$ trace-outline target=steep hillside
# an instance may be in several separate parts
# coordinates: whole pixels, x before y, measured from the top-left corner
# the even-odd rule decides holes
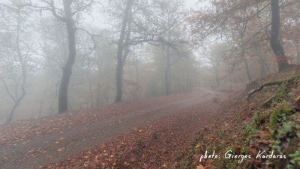
[[[175,160],[174,165],[177,168],[194,168],[201,169],[224,168],[263,168],[284,169],[282,168],[295,169],[300,168],[300,73],[297,72],[298,68],[293,68],[279,74],[270,75],[264,78],[251,83],[247,88],[245,92],[226,102],[218,111],[222,111],[223,116],[216,116],[211,123],[194,135],[191,146],[186,152],[184,157]]]

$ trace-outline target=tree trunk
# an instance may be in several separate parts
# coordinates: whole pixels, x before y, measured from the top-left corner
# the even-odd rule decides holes
[[[123,69],[122,58],[119,58],[118,56],[116,71],[116,87],[117,91],[116,95],[115,102],[119,102],[122,101],[122,95],[123,81],[122,83],[123,77]],[[118,52],[119,54],[119,51]]]
[[[289,67],[289,65],[285,55],[284,49],[282,45],[281,44],[279,37],[280,31],[279,32],[280,26],[280,13],[279,0],[271,0],[272,19],[271,29],[271,33],[270,44],[273,51],[277,60],[279,69],[279,72]]]
[[[124,52],[124,41],[126,33],[126,28],[129,23],[131,19],[130,13],[133,3],[134,0],[128,0],[127,3],[124,13],[124,18],[122,24],[121,32],[119,41],[118,42],[117,58],[116,77],[116,87],[117,91],[116,95],[115,102],[119,102],[122,101],[122,97],[123,79],[123,73],[125,61],[126,57],[127,59],[128,52],[127,50]],[[129,50],[129,46],[125,47]],[[126,37],[126,41],[128,40]],[[130,27],[129,25],[128,28]]]
[[[139,61],[136,55],[135,59],[135,63],[136,67],[135,66],[136,70],[135,72],[136,74],[136,79],[135,94],[135,99],[138,99],[140,96],[140,89],[139,91],[140,87],[139,83],[140,85],[139,80]]]
[[[70,6],[71,6],[71,2],[67,0],[63,0],[64,5],[64,9],[66,21],[65,21],[67,29],[68,39],[68,47],[69,51],[67,61],[63,68],[62,69],[62,76],[59,88],[58,110],[58,113],[62,113],[68,110],[68,87],[70,79],[72,73],[72,69],[75,61],[76,53],[76,44],[75,33],[76,31],[73,19],[72,18],[72,14]]]
[[[93,99],[94,101],[93,97],[94,99],[93,94],[92,85],[89,79],[88,82],[88,83],[90,95],[90,100],[91,104],[90,102],[90,108],[93,108],[94,107],[94,103],[93,105],[94,102]],[[87,102],[88,102],[88,101],[87,100]]]
[[[263,77],[267,74],[266,72],[266,68],[269,74],[271,73],[269,68],[267,64],[265,62],[262,56],[261,51],[259,48],[255,47],[256,53],[259,58],[260,70],[260,76]]]
[[[15,111],[18,106],[19,102],[20,104],[21,99],[18,99],[18,101],[16,101],[13,107],[10,112],[8,117],[7,118],[5,124],[7,124],[11,122]]]
[[[252,78],[250,72],[249,65],[247,61],[247,58],[245,56],[245,50],[243,47],[242,52],[242,57],[245,65],[247,77],[249,82],[252,82]]]
[[[216,80],[217,86],[219,86],[220,82],[219,72],[215,64],[212,64],[215,74],[215,78]]]
[[[246,73],[249,81],[252,82],[252,78],[250,72],[248,63],[246,58],[244,56],[244,61],[246,69]]]
[[[297,50],[297,65],[300,65],[300,45],[299,41],[296,42]]]
[[[18,11],[18,16],[17,32],[16,41],[17,53],[19,61],[21,65],[22,70],[22,74],[21,89],[22,93],[20,97],[16,96],[16,99],[12,99],[14,100],[14,104],[5,123],[6,124],[10,123],[13,117],[15,111],[19,104],[26,94],[25,86],[27,74],[26,69],[26,65],[24,62],[20,49],[20,25],[21,27],[20,8]],[[10,93],[6,84],[4,80],[2,80],[6,88],[6,90],[9,94]]]
[[[165,72],[165,95],[169,95],[170,93],[170,92],[169,89],[170,91],[169,86],[170,86],[169,83],[169,68],[167,68]]]
[[[168,95],[170,94],[170,48],[171,47],[167,46],[167,57],[166,55],[167,59],[166,67],[165,76],[165,94]],[[168,30],[168,42],[170,42],[171,36],[170,38],[171,34],[170,36],[170,30]],[[169,22],[170,18],[169,17],[169,12],[168,14],[168,27],[170,27],[170,23]]]
[[[97,82],[96,96],[96,106],[100,106],[100,91],[101,87],[100,82]]]
[[[167,60],[165,74],[165,94],[168,95],[170,94],[170,86],[169,81],[170,83],[169,75],[170,77],[169,73],[170,75],[170,60],[169,47],[167,47]]]

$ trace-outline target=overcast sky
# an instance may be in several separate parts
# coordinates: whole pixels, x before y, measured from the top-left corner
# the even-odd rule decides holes
[[[198,2],[198,0],[185,0],[187,8],[188,7],[189,8],[193,7],[196,2]]]
[[[98,10],[97,10],[93,12],[93,16],[95,18],[92,18],[92,17],[87,15],[85,19],[84,19],[86,23],[93,25],[97,25],[97,26],[99,25],[101,27],[107,27],[105,26],[107,21],[105,18],[104,18],[102,13]],[[195,6],[196,5],[194,4],[200,0],[184,0],[185,4],[187,8],[191,8]],[[106,25],[109,27],[111,26]],[[198,3],[197,5],[199,5]]]
[[[85,15],[83,20],[86,24],[93,25],[98,27],[102,27],[108,24],[107,22],[108,22],[104,17],[102,12],[99,12],[102,10],[98,10],[102,8],[103,10],[102,6],[100,6],[98,7],[100,8],[96,7],[93,9],[97,8],[97,10],[93,10],[92,15]],[[199,1],[200,0],[183,0],[183,3],[184,1],[187,8],[191,8],[195,6],[195,3]],[[6,4],[11,4],[9,3],[13,0],[0,0],[2,4],[3,3]],[[31,2],[35,4],[36,3],[40,1],[38,0],[31,0]],[[197,5],[199,5],[198,3]]]

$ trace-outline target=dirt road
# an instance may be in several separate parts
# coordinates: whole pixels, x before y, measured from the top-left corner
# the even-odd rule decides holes
[[[72,155],[87,150],[92,149],[95,145],[99,145],[111,139],[140,127],[151,123],[158,120],[163,117],[171,117],[174,112],[200,103],[222,94],[205,89],[200,88],[188,93],[145,99],[114,104],[95,109],[82,111],[75,113],[70,112],[65,114],[46,118],[18,122],[7,125],[0,126],[0,168],[7,169],[21,169],[38,168],[45,165],[65,160]]]

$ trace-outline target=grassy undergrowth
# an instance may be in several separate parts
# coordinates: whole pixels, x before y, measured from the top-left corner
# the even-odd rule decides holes
[[[235,99],[223,101],[227,103],[223,105],[218,116],[204,129],[195,134],[191,141],[191,148],[187,151],[185,155],[180,154],[180,158],[176,158],[174,161],[175,168],[195,168],[199,169],[220,168],[252,168],[295,169],[300,168],[300,73],[288,72],[266,78],[258,81],[259,84],[274,81],[284,81],[279,85],[269,86],[254,94],[248,102],[244,99],[245,95],[241,95]]]

